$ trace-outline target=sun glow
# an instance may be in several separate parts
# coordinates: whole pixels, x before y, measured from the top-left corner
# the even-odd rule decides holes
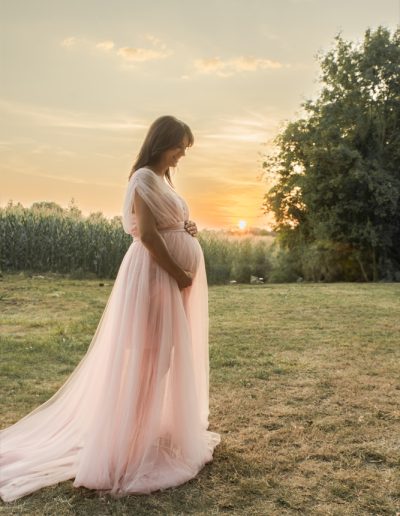
[[[247,224],[247,222],[243,220],[240,220],[238,223],[238,225],[239,229],[244,230],[246,228]]]

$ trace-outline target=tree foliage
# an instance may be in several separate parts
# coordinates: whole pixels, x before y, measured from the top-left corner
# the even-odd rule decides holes
[[[363,42],[358,44],[346,41],[338,33],[332,49],[318,57],[321,71],[319,80],[321,87],[317,99],[304,101],[301,105],[305,113],[301,119],[288,123],[275,140],[275,153],[270,155],[263,164],[266,174],[278,180],[264,197],[263,210],[274,212],[279,245],[293,253],[298,253],[304,275],[310,279],[357,280],[399,279],[400,271],[400,28],[391,35],[387,28],[379,27],[374,31],[369,28],[365,33]]]

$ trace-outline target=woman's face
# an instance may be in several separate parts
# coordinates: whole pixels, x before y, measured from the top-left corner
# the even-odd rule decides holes
[[[180,145],[165,151],[165,161],[166,167],[176,167],[180,158],[185,155],[185,150],[188,146],[189,142],[188,136],[185,135]]]

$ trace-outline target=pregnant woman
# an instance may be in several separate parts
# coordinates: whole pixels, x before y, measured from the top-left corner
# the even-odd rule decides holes
[[[172,116],[162,116],[152,123],[130,174],[123,207],[123,228],[134,238],[122,261],[110,295],[94,336],[85,355],[64,384],[50,399],[14,424],[0,432],[0,496],[5,501],[12,501],[36,490],[69,479],[74,479],[73,486],[81,486],[118,497],[134,493],[147,493],[181,484],[196,476],[206,463],[212,461],[214,449],[220,441],[220,435],[209,430],[208,290],[203,252],[196,236],[197,226],[189,220],[189,210],[185,201],[172,186],[169,167],[175,167],[187,147],[193,144],[193,134],[186,124]]]

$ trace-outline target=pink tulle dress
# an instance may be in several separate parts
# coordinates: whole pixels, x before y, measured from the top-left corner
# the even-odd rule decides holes
[[[129,181],[123,206],[123,228],[134,238],[122,261],[109,298],[87,352],[63,385],[50,399],[14,424],[0,431],[0,495],[3,501],[12,501],[43,487],[74,478],[73,487],[82,486],[118,497],[136,493],[150,493],[156,490],[177,486],[196,476],[206,463],[212,461],[214,449],[220,441],[220,434],[209,430],[208,290],[203,252],[197,239],[184,230],[184,220],[189,218],[188,205],[163,178],[148,168],[143,167],[134,172]],[[171,254],[180,265],[194,274],[192,285],[180,291],[176,281],[155,260],[139,238],[135,215],[132,211],[133,197],[136,189],[153,213],[159,230]]]

